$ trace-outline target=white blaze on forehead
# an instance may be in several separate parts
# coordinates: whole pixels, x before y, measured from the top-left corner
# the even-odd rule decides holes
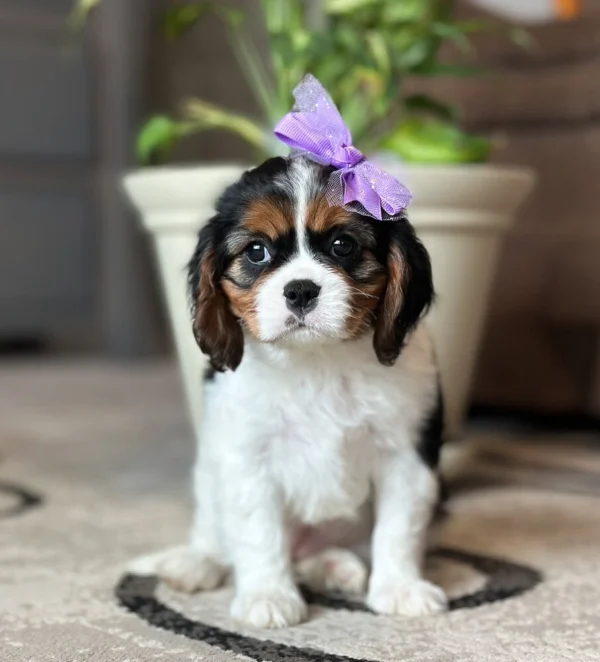
[[[347,282],[338,272],[322,263],[310,249],[307,230],[308,216],[311,203],[324,193],[321,167],[303,157],[292,158],[289,169],[277,179],[277,183],[293,203],[296,238],[296,249],[291,257],[266,277],[259,287],[256,296],[256,308],[260,340],[270,343],[286,336],[287,324],[291,314],[287,306],[284,290],[287,284],[296,280],[311,280],[320,287],[317,307],[305,316],[306,337],[314,341],[327,338],[344,338],[351,309],[350,303],[351,293]]]
[[[309,254],[309,249],[306,228],[310,202],[317,198],[321,192],[320,166],[303,157],[297,157],[292,160],[290,168],[281,182],[293,201],[295,221],[296,238],[299,254]]]

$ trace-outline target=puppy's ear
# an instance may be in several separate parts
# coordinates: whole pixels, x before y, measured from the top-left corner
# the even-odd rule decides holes
[[[433,302],[434,294],[431,266],[429,256],[424,246],[416,236],[414,230],[407,220],[390,221],[389,245],[387,259],[388,280],[385,292],[378,312],[374,336],[374,348],[378,359],[382,364],[390,366],[395,363],[403,347],[406,335],[414,328]]]
[[[188,267],[189,292],[192,299],[193,329],[196,340],[202,352],[208,356],[214,369],[218,371],[235,370],[242,360],[244,341],[242,329],[237,319],[231,310],[228,300],[220,285],[223,269],[219,262],[216,246],[216,236],[220,220],[217,215],[200,232],[196,248]]]

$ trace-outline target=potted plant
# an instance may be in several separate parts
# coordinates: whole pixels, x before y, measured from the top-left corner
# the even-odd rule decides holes
[[[335,100],[361,151],[386,162],[384,166],[412,189],[415,199],[408,213],[432,257],[438,301],[431,317],[447,404],[447,430],[452,437],[460,432],[502,238],[514,219],[514,214],[533,186],[534,174],[526,169],[486,165],[493,147],[489,140],[460,130],[456,111],[439,100],[410,91],[407,82],[426,76],[473,74],[473,66],[444,63],[440,48],[450,41],[462,52],[470,51],[472,34],[497,27],[495,23],[457,20],[453,18],[453,0],[328,0],[311,4],[305,0],[262,0],[262,10],[269,38],[270,62],[264,63],[243,29],[243,17],[217,3],[178,3],[166,13],[164,26],[170,38],[192,27],[206,11],[215,11],[226,22],[237,59],[250,82],[263,115],[257,119],[222,109],[197,98],[184,102],[181,117],[154,116],[140,132],[136,151],[144,168],[125,177],[125,189],[141,214],[146,228],[154,239],[187,395],[198,430],[204,364],[190,330],[184,268],[194,248],[198,228],[212,216],[214,199],[251,164],[201,165],[192,168],[162,167],[175,143],[196,132],[217,129],[234,132],[255,148],[257,161],[282,152],[282,145],[273,138],[272,127],[291,108],[293,88],[308,71],[320,79]],[[102,0],[80,0],[78,20]],[[523,40],[522,32],[511,31],[510,37]]]

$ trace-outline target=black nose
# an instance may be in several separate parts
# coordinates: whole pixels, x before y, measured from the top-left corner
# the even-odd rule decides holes
[[[306,313],[315,308],[317,304],[317,298],[320,292],[321,288],[311,280],[297,280],[289,282],[285,287],[283,292],[288,309],[295,313]]]

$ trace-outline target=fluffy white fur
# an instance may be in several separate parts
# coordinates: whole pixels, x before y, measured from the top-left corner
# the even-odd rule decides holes
[[[314,259],[299,233],[298,255],[264,282],[257,301],[261,342],[247,337],[243,362],[236,371],[217,375],[207,386],[204,423],[195,472],[196,515],[188,545],[142,559],[131,566],[136,572],[157,573],[179,589],[190,591],[216,588],[230,569],[234,569],[236,590],[231,613],[258,628],[294,625],[306,617],[306,607],[295,582],[298,578],[314,587],[361,592],[367,585],[367,567],[358,553],[370,544],[371,567],[367,603],[380,613],[414,616],[442,610],[447,602],[442,591],[422,578],[421,565],[428,526],[438,495],[438,479],[417,454],[416,446],[423,421],[436,404],[437,374],[431,340],[423,323],[411,334],[395,366],[381,366],[373,351],[371,333],[353,341],[341,342],[349,310],[350,288],[341,276]],[[317,308],[306,317],[304,329],[292,327],[282,291],[287,282],[307,277],[322,287]],[[294,186],[299,200],[309,199],[312,169],[299,165]],[[294,554],[303,547],[305,552],[294,568]],[[300,226],[306,204],[298,203]]]
[[[422,556],[431,512],[437,498],[437,479],[417,454],[414,446],[422,419],[433,405],[438,383],[429,334],[422,324],[412,335],[394,368],[382,367],[374,356],[369,336],[359,341],[284,348],[248,342],[244,361],[237,372],[220,375],[207,387],[204,426],[195,475],[197,510],[189,545],[139,561],[132,568],[141,573],[157,572],[176,587],[188,591],[215,588],[230,568],[235,568],[236,596],[232,608],[234,615],[258,627],[278,627],[299,623],[307,611],[295,583],[291,547],[295,527],[302,523],[324,528],[327,543],[331,521],[345,521],[343,537],[355,544],[363,543],[365,505],[374,487],[375,523],[372,535],[372,565],[367,602],[376,612],[416,616],[441,610],[445,605],[444,592],[421,578]],[[312,585],[360,590],[364,581],[360,558],[343,556],[333,563],[300,561],[299,575]],[[351,540],[354,529],[360,536]]]

